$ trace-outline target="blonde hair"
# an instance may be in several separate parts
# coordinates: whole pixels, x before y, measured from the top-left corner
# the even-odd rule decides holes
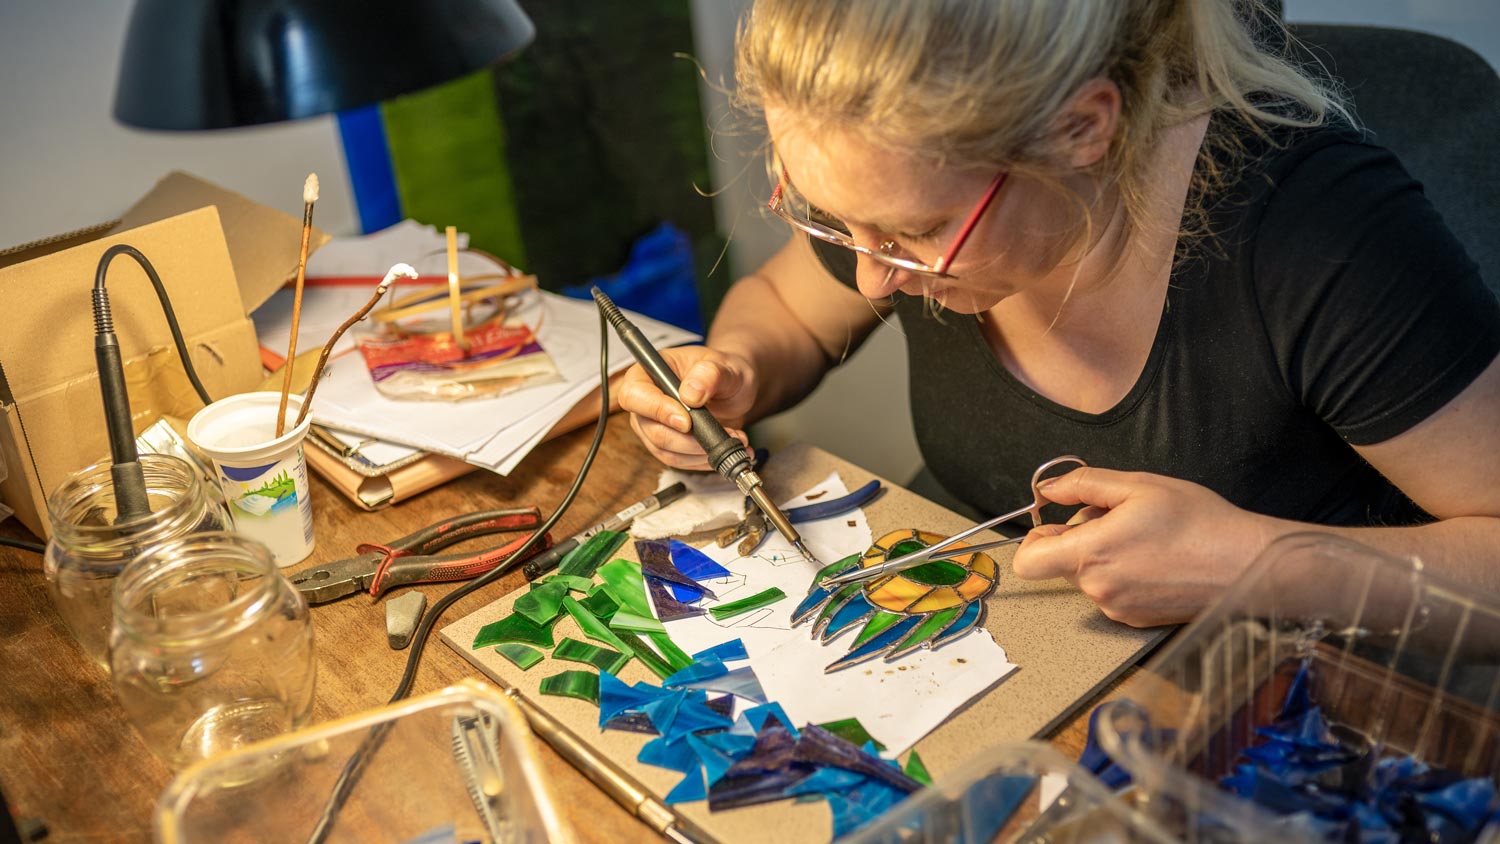
[[[1334,87],[1305,74],[1294,63],[1257,45],[1252,29],[1290,43],[1277,17],[1256,0],[758,0],[741,22],[737,40],[737,104],[754,112],[771,102],[819,128],[853,131],[876,143],[954,166],[1003,167],[1056,182],[1069,141],[1069,126],[1063,125],[1064,108],[1083,83],[1102,75],[1117,84],[1123,100],[1117,135],[1094,174],[1117,186],[1128,224],[1138,224],[1148,201],[1145,164],[1163,130],[1202,114],[1225,110],[1259,132],[1267,124],[1315,126],[1335,117],[1353,123]],[[1229,168],[1196,167],[1187,229],[1206,224],[1205,197],[1232,175]],[[1222,122],[1204,143],[1204,154],[1229,151],[1218,159],[1234,162],[1240,128],[1231,121]]]

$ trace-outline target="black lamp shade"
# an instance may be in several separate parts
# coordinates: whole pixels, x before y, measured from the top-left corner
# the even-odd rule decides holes
[[[448,81],[504,59],[531,42],[536,29],[514,0],[138,0],[130,19],[113,111],[119,122],[142,128],[168,130],[205,130],[292,120],[367,105]]]

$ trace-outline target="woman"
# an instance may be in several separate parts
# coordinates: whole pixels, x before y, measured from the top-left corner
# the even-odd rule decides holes
[[[928,466],[953,494],[990,513],[1010,508],[1033,468],[1056,454],[1078,453],[1093,465],[1053,480],[1044,491],[1059,504],[1084,505],[1073,525],[1034,529],[1013,559],[1021,578],[1067,577],[1114,619],[1139,626],[1185,621],[1205,606],[1276,536],[1318,525],[1398,555],[1419,555],[1431,569],[1493,590],[1500,586],[1500,309],[1417,185],[1388,153],[1361,140],[1332,92],[1259,47],[1243,23],[1265,15],[1259,4],[1221,0],[759,0],[742,25],[737,52],[739,94],[765,116],[779,182],[771,208],[798,229],[785,248],[729,292],[704,346],[669,351],[687,404],[706,407],[735,429],[798,401],[891,311],[908,339],[917,438]],[[619,394],[641,439],[664,463],[689,469],[705,466],[681,409],[633,370]],[[890,411],[872,396],[872,416]]]

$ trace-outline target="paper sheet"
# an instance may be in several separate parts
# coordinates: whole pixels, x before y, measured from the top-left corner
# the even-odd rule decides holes
[[[856,717],[872,735],[887,746],[886,756],[903,753],[971,700],[1016,669],[988,631],[980,628],[937,650],[915,652],[889,664],[878,660],[826,675],[824,668],[846,654],[860,624],[825,644],[810,639],[808,623],[792,629],[789,615],[807,592],[817,568],[773,532],[751,557],[740,557],[733,546],[723,550],[710,543],[701,550],[733,572],[732,577],[705,582],[718,596],[709,605],[737,600],[775,586],[789,597],[768,607],[719,622],[708,615],[666,623],[668,633],[677,644],[691,653],[740,637],[769,700],[779,702],[797,725]],[[808,548],[825,564],[865,550],[873,540],[862,510],[845,515],[797,526]],[[810,494],[836,498],[848,491],[836,472],[784,507],[808,503]]]

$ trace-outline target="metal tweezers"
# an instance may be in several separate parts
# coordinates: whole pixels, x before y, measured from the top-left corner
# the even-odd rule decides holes
[[[1026,506],[983,522],[918,551],[866,568],[857,568],[824,580],[820,584],[824,589],[874,578],[913,567],[930,561],[945,559],[1021,542],[1024,536],[971,545],[954,546],[971,536],[1013,519],[1029,513],[1035,527],[1043,524],[1040,511],[1043,506],[1051,502],[1043,495],[1038,487],[1045,473],[1062,464],[1073,463],[1086,468],[1086,462],[1077,456],[1068,455],[1055,458],[1037,468],[1031,479],[1033,502]]]

